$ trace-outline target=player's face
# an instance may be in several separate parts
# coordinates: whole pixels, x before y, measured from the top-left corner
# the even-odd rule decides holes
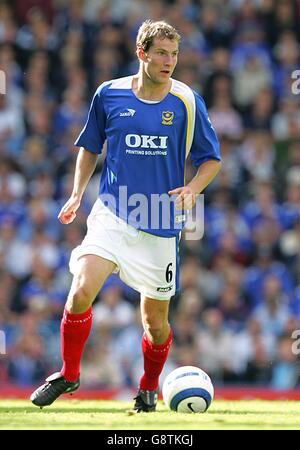
[[[153,82],[158,83],[167,83],[171,77],[177,63],[178,55],[178,42],[167,39],[160,39],[156,37],[153,41],[153,44],[145,54],[144,69],[147,75]]]

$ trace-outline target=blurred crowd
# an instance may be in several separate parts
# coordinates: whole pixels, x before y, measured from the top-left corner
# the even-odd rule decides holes
[[[71,280],[68,265],[71,250],[79,244],[85,233],[87,216],[98,192],[98,182],[104,160],[101,156],[75,222],[67,226],[59,225],[57,214],[71,192],[77,151],[73,144],[85,122],[90,101],[95,89],[103,81],[135,73],[139,67],[134,52],[137,28],[147,18],[168,20],[182,35],[181,52],[174,77],[186,83],[204,97],[221,145],[223,167],[217,178],[205,192],[205,232],[202,240],[181,240],[181,293],[172,300],[170,315],[174,338],[165,373],[180,365],[196,365],[207,371],[216,384],[250,384],[270,386],[275,389],[292,389],[300,384],[299,346],[293,337],[300,335],[300,287],[300,98],[294,71],[300,70],[300,2],[295,0],[0,0],[0,69],[5,73],[6,93],[0,93],[0,330],[5,339],[6,354],[0,355],[0,382],[11,382],[20,386],[35,385],[60,367],[59,327],[62,311]],[[85,349],[81,369],[82,385],[92,387],[136,387],[142,370],[140,343],[142,333],[138,294],[112,276],[105,284],[95,302],[93,329]],[[193,177],[194,169],[189,165],[188,176]]]

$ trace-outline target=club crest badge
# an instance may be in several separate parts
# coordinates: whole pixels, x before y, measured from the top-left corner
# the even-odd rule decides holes
[[[174,112],[167,111],[163,111],[162,114],[162,124],[167,125],[171,125],[173,124]]]

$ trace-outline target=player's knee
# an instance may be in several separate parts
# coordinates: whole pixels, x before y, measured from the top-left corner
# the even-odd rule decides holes
[[[67,301],[67,310],[71,313],[79,313],[84,312],[88,309],[91,304],[93,300],[90,291],[84,286],[80,286],[70,292]]]

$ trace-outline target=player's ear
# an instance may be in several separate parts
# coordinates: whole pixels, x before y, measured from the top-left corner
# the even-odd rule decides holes
[[[140,60],[145,61],[146,59],[146,55],[142,48],[141,47],[137,47],[137,52],[136,50],[137,56]]]

